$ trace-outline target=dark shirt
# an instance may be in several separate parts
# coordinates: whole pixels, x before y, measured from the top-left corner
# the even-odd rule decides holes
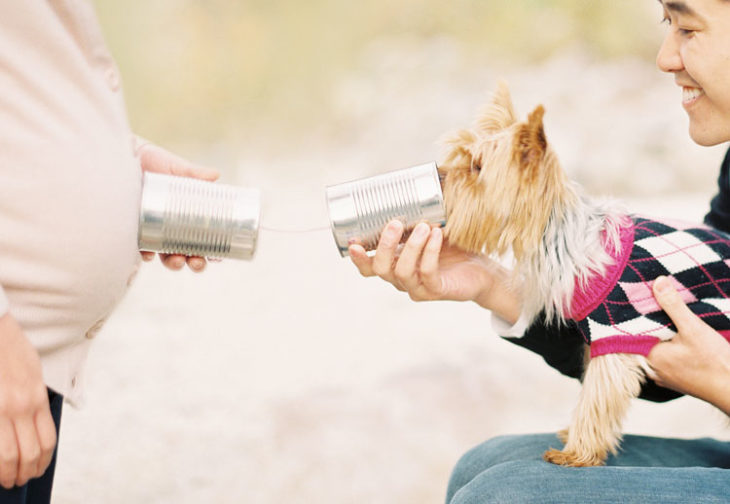
[[[730,232],[730,148],[723,161],[718,179],[718,193],[711,201],[711,207],[710,211],[705,217],[705,223],[715,228],[726,232]]]
[[[541,355],[548,364],[563,374],[571,377],[580,379],[583,373],[583,358],[585,342],[575,323],[571,321],[561,327],[551,323],[546,323],[544,315],[540,315],[536,320],[526,331],[522,337],[504,337],[509,341]],[[705,217],[705,223],[726,232],[730,232],[730,148],[722,164],[718,181],[718,194],[712,199],[710,211]],[[672,390],[660,387],[648,377],[640,395],[641,398],[657,402],[665,402],[683,395]]]

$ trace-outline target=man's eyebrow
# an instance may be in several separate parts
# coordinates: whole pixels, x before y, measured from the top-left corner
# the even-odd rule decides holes
[[[659,0],[662,5],[668,10],[680,14],[687,15],[695,17],[699,17],[697,13],[689,6],[683,1],[679,0]]]

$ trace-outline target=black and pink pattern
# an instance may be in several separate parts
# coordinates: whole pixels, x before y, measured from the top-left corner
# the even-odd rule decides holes
[[[676,327],[655,301],[652,291],[653,281],[660,276],[669,277],[690,309],[730,341],[730,235],[703,225],[665,221],[661,222],[641,217],[633,217],[631,223],[622,229],[621,240],[623,246],[614,266],[601,278],[597,278],[585,289],[577,289],[571,310],[571,318],[576,321],[579,329],[587,343],[591,345],[591,357],[612,353],[632,353],[646,356],[656,343],[670,339],[676,334]]]

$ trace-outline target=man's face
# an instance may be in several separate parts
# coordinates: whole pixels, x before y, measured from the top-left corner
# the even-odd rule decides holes
[[[730,0],[660,0],[668,27],[666,36],[657,56],[657,65],[663,71],[674,74],[677,85],[683,87],[682,103],[690,119],[690,135],[697,144],[709,146],[730,140]]]

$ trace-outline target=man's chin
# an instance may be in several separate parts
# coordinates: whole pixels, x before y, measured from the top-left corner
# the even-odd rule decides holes
[[[692,140],[698,145],[708,147],[730,141],[730,130],[721,132],[709,130],[703,128],[695,127],[690,122],[689,133]]]

